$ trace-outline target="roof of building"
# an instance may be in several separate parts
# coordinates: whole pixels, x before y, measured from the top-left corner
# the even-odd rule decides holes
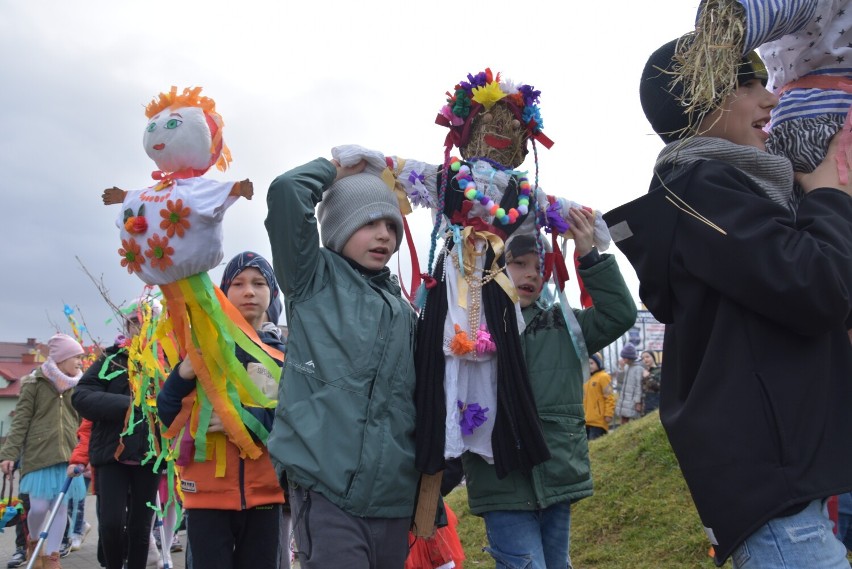
[[[19,396],[21,385],[20,379],[29,374],[38,366],[38,364],[17,362],[2,362],[0,365],[0,376],[6,382],[0,381],[0,398],[16,398]]]
[[[42,362],[47,355],[47,346],[37,341],[33,338],[28,338],[26,342],[4,342],[0,341],[0,363],[13,362],[21,362],[24,355],[31,354],[41,356],[35,360]]]
[[[33,338],[28,338],[26,342],[0,342],[0,398],[17,398],[20,393],[20,379],[33,371],[42,362],[46,359],[47,351],[46,345],[38,342]]]

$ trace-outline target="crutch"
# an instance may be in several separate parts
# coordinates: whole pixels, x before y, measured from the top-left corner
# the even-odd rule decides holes
[[[166,541],[166,532],[163,520],[166,514],[162,508],[160,496],[158,488],[156,498],[157,513],[155,515],[155,527],[158,528],[160,535],[161,549],[163,564],[163,569],[172,569],[172,561],[170,551],[171,540]]]
[[[51,509],[48,517],[45,521],[40,532],[38,541],[27,564],[26,569],[32,569],[33,566],[44,543],[48,536],[49,531],[54,521],[58,510],[63,503],[65,496],[69,489],[71,484],[75,477],[83,471],[78,466],[74,471],[74,476],[68,476],[65,481]]]

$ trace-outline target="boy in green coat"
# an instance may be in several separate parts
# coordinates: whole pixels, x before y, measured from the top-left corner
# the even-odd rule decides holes
[[[593,494],[583,407],[583,360],[588,358],[573,342],[560,304],[547,305],[539,300],[544,284],[534,236],[518,234],[508,242],[507,267],[518,294],[525,326],[522,338],[523,349],[539,419],[551,458],[527,471],[512,471],[503,479],[498,478],[495,467],[480,456],[469,452],[463,455],[471,511],[484,517],[490,552],[499,566],[559,569],[570,567],[569,544],[571,503]],[[569,215],[579,259],[579,273],[594,303],[593,308],[572,311],[589,354],[594,353],[616,340],[635,323],[636,307],[612,255],[600,255],[593,245],[593,214],[586,209],[572,208]]]
[[[337,567],[400,569],[408,553],[407,537],[419,475],[414,466],[414,428],[415,424],[413,351],[415,312],[401,296],[398,282],[385,265],[398,248],[404,225],[396,197],[379,177],[361,172],[365,163],[345,167],[321,157],[280,176],[270,185],[266,225],[272,248],[274,270],[285,296],[289,337],[287,358],[280,382],[278,406],[268,448],[282,483],[287,480],[300,567],[306,569]]]

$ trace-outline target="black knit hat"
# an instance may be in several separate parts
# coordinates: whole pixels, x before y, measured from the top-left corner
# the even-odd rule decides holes
[[[654,130],[667,144],[692,135],[705,114],[714,109],[708,109],[699,115],[692,117],[692,125],[682,103],[683,91],[682,81],[675,82],[675,56],[678,52],[683,53],[692,40],[692,35],[688,34],[662,45],[652,54],[644,67],[640,83],[640,101],[646,117]],[[753,52],[743,58],[737,72],[737,83],[741,84],[756,78],[766,84],[766,70],[758,56]]]

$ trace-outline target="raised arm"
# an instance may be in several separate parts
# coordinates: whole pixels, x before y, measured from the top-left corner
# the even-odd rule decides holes
[[[320,258],[320,243],[315,208],[322,199],[322,194],[338,178],[363,171],[366,164],[362,162],[346,167],[324,158],[320,158],[282,174],[272,182],[267,196],[268,214],[265,223],[269,237],[276,277],[286,297],[293,299],[306,289],[314,277]]]
[[[683,260],[686,270],[739,303],[779,324],[804,335],[821,334],[847,319],[852,301],[852,199],[846,190],[824,187],[811,190],[799,205],[797,219],[793,222],[780,207],[764,197],[737,189],[744,185],[742,173],[732,168],[718,169],[708,168],[699,170],[691,187],[701,189],[684,193],[684,200],[725,230],[725,235],[690,217],[685,217],[678,225],[676,252]]]

